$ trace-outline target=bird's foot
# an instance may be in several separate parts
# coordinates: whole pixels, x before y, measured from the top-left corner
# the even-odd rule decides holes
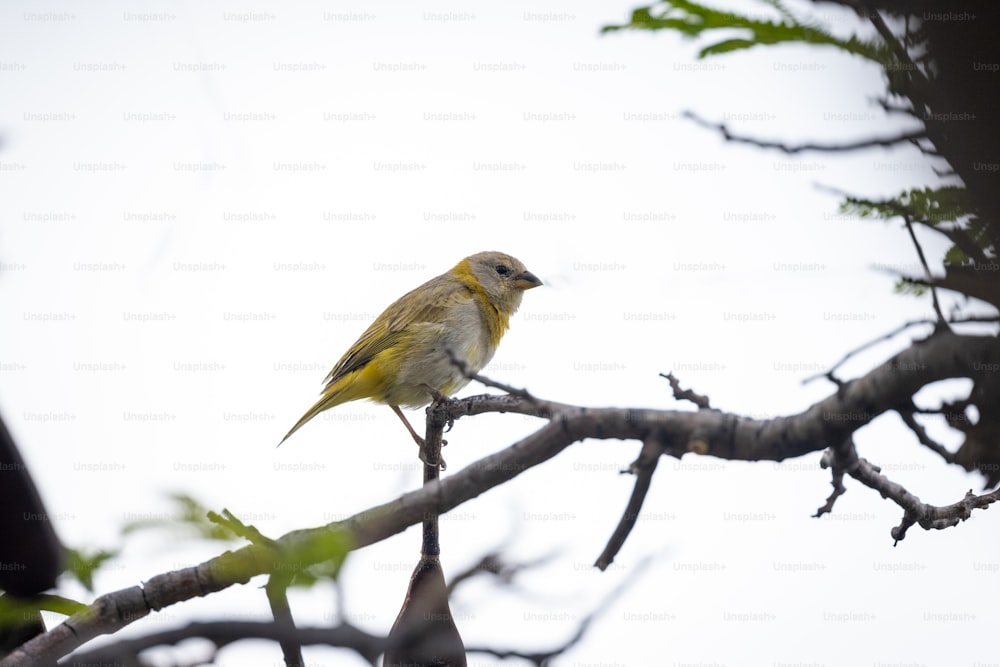
[[[430,461],[427,455],[425,447],[421,446],[420,448],[419,457],[424,464],[432,467],[437,466],[441,472],[447,470],[447,465],[444,459],[439,454],[437,462]],[[446,443],[443,440],[442,445]]]

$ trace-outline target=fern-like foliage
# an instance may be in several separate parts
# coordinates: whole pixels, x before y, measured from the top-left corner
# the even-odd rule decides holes
[[[763,20],[714,9],[690,0],[664,0],[659,3],[633,10],[629,23],[603,26],[602,32],[625,30],[673,30],[691,38],[721,31],[739,31],[745,35],[723,39],[702,48],[698,54],[699,58],[747,49],[757,46],[795,43],[832,46],[873,61],[891,69],[895,59],[893,52],[881,41],[867,41],[854,36],[847,39],[838,38],[818,24],[797,16],[777,0],[765,0],[765,4],[773,8],[779,16],[774,20]]]
[[[919,25],[912,25],[907,21],[897,43],[893,43],[882,20],[877,23],[878,37],[865,39],[855,35],[845,39],[834,35],[820,23],[798,15],[778,0],[760,0],[773,17],[755,17],[719,10],[692,0],[661,0],[657,3],[635,9],[626,24],[603,26],[602,33],[625,30],[674,31],[688,38],[702,38],[709,43],[698,51],[698,58],[735,52],[755,47],[788,44],[830,46],[879,64],[886,78],[887,93],[907,102],[897,108],[925,121],[913,109],[924,108],[911,95],[926,85],[928,57],[924,44],[926,36]],[[939,285],[1000,305],[1000,288],[996,288],[999,272],[995,270],[1000,254],[1000,234],[993,223],[980,215],[963,185],[908,190],[890,199],[879,201],[845,198],[841,205],[841,212],[869,219],[886,220],[900,218],[931,228],[947,237],[952,243],[943,260],[947,275]],[[924,277],[904,278],[896,286],[899,293],[920,295],[926,292],[928,283]]]
[[[981,262],[998,256],[988,232],[988,226],[975,213],[966,189],[959,186],[943,186],[936,188],[928,187],[908,190],[890,199],[879,201],[847,198],[840,205],[840,212],[866,219],[887,220],[907,216],[910,220],[936,229],[950,238],[954,243],[945,254],[944,261],[945,266],[956,266],[969,265],[975,257]]]
[[[174,508],[172,513],[129,521],[123,527],[122,532],[126,535],[139,531],[154,528],[164,528],[175,531],[185,531],[203,539],[225,541],[236,539],[236,535],[225,527],[213,522],[208,519],[209,510],[201,502],[189,495],[182,493],[174,493],[169,495]]]

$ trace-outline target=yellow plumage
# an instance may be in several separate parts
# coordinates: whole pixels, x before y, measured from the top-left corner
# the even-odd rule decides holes
[[[416,441],[421,441],[399,410],[399,406],[418,407],[428,404],[433,398],[427,387],[444,395],[453,395],[470,381],[452,360],[451,356],[464,362],[469,372],[477,373],[489,363],[509,325],[509,318],[518,309],[524,291],[540,285],[540,281],[517,259],[499,252],[482,252],[464,259],[449,271],[428,281],[395,301],[374,321],[327,375],[321,397],[290,430],[282,442],[320,412],[349,401],[365,399],[389,405],[403,421]]]

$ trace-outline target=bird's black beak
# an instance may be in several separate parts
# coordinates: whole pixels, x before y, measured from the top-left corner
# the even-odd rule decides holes
[[[533,274],[529,271],[525,271],[515,277],[514,282],[515,287],[524,290],[530,289],[542,285],[542,282]]]

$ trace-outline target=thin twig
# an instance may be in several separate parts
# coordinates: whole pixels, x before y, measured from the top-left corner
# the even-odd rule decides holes
[[[871,340],[848,352],[828,370],[808,377],[802,380],[802,384],[804,385],[818,379],[825,378],[833,382],[839,386],[843,383],[833,375],[844,364],[858,354],[880,343],[890,340],[901,333],[912,327],[924,324],[934,324],[934,321],[925,318],[907,322],[895,328],[889,332]]]
[[[324,645],[352,649],[372,665],[386,648],[387,640],[346,624],[331,628],[295,628],[272,622],[240,621],[219,622],[193,622],[177,628],[134,638],[124,639],[92,650],[71,655],[65,664],[78,665],[131,664],[122,660],[154,647],[179,644],[193,638],[203,638],[214,644],[215,650],[236,642],[249,639],[265,639],[275,641],[293,641],[301,645]]]
[[[878,468],[863,458],[847,472],[854,478],[899,505],[904,511],[904,515],[899,526],[892,529],[891,534],[896,544],[905,538],[906,531],[914,524],[918,524],[926,530],[940,530],[955,526],[969,518],[973,509],[983,509],[1000,499],[1000,488],[978,497],[970,489],[962,500],[947,506],[935,506],[924,503],[916,496],[900,485],[881,474]]]
[[[904,410],[904,408],[897,411],[903,421],[911,430],[916,436],[919,442],[939,455],[948,463],[955,463],[955,456],[942,445],[934,440],[928,435],[926,430],[915,418],[915,409]]]
[[[910,215],[906,214],[902,216],[911,239],[914,245],[928,281],[933,281],[933,277],[921,245],[916,237]],[[933,307],[937,317],[936,327],[948,327],[940,307],[936,286],[932,284],[930,288]]]
[[[292,575],[285,573],[271,575],[266,586],[266,593],[274,620],[280,626],[296,629],[287,596],[287,589],[292,579]],[[304,667],[304,661],[301,644],[293,637],[285,637],[278,640],[286,667]]]
[[[847,143],[826,144],[810,143],[795,145],[789,145],[782,142],[764,140],[756,138],[733,134],[725,124],[713,123],[702,118],[690,111],[685,111],[683,116],[706,128],[718,131],[726,141],[747,144],[760,148],[776,149],[788,154],[795,154],[808,151],[827,152],[844,152],[877,147],[889,147],[904,143],[910,143],[919,146],[918,141],[927,137],[924,130],[905,132],[894,136],[881,138],[874,138]]]
[[[637,522],[654,473],[663,450],[661,445],[653,439],[648,439],[644,442],[638,457],[625,472],[635,474],[636,479],[633,491],[625,510],[616,528],[604,549],[594,564],[600,571],[605,571],[611,564]]]
[[[813,517],[818,518],[828,513],[832,513],[833,508],[837,499],[846,492],[846,488],[843,483],[844,473],[844,468],[834,464],[834,455],[832,450],[828,449],[823,455],[821,462],[821,468],[830,468],[832,476],[831,483],[833,490],[823,505],[819,507]]]
[[[913,117],[917,117],[915,112],[912,107],[898,105],[890,103],[887,98],[879,98],[874,101],[887,113],[893,113],[904,114]]]
[[[518,396],[530,400],[533,398],[527,390],[522,388],[517,388],[491,379],[485,376],[476,373],[472,373],[468,377],[486,386],[498,389],[512,395]]]
[[[507,562],[499,551],[492,551],[484,556],[475,564],[453,575],[448,583],[447,588],[450,597],[460,584],[478,575],[491,574],[505,584],[510,584],[519,572],[542,566],[554,560],[556,553],[551,553],[526,562]]]
[[[711,409],[710,403],[710,399],[706,396],[698,394],[690,389],[682,389],[678,379],[671,372],[666,374],[660,373],[660,377],[667,379],[672,389],[674,398],[679,401],[686,400],[693,402],[699,409]]]
[[[464,361],[457,357],[450,348],[446,350],[450,360],[463,374],[467,378],[474,380],[485,386],[498,389],[512,395],[519,396],[532,401],[532,396],[524,388],[518,388],[495,381],[485,376],[473,372]]]
[[[566,653],[582,640],[593,623],[597,620],[599,616],[613,608],[613,604],[630,586],[639,580],[642,573],[653,561],[653,557],[647,556],[638,562],[630,574],[614,589],[580,622],[575,633],[565,642],[560,646],[549,650],[530,652],[498,649],[485,647],[470,646],[466,648],[468,653],[481,653],[491,655],[501,659],[514,658],[520,658],[539,666],[549,665],[553,659]]]
[[[838,386],[844,383],[833,375],[843,364],[858,354],[880,343],[890,340],[904,331],[915,326],[924,325],[936,325],[936,321],[924,318],[906,322],[883,335],[873,339],[848,352],[828,370],[805,378],[801,381],[803,385],[807,384],[816,380],[826,378]],[[995,315],[987,316],[970,316],[962,318],[952,318],[947,320],[948,325],[980,323],[995,323],[1000,322],[1000,316]]]
[[[927,79],[923,72],[919,70],[911,58],[905,46],[898,41],[897,36],[893,33],[877,10],[870,7],[864,7],[865,13],[884,41],[892,50],[895,56],[911,75],[916,86],[909,86],[905,93],[906,97],[927,109],[929,105],[923,98],[923,93],[928,87]]]
[[[892,529],[891,534],[895,541],[894,546],[904,539],[907,531],[913,524],[918,524],[926,530],[940,530],[955,526],[969,518],[973,509],[983,509],[1000,499],[1000,489],[978,497],[970,490],[962,500],[949,506],[934,506],[924,503],[914,494],[882,474],[881,469],[867,460],[858,456],[853,438],[849,437],[837,446],[828,448],[824,453],[821,463],[822,467],[832,467],[835,476],[834,492],[815,517],[831,509],[836,498],[843,494],[842,475],[846,474],[880,493],[883,498],[888,498],[905,511],[900,525]],[[839,471],[840,479],[836,478]]]
[[[447,468],[441,453],[443,429],[448,422],[446,413],[440,410],[427,409],[425,441],[421,455],[421,459],[424,463],[423,470],[423,483],[425,487],[439,481],[441,471]],[[422,541],[421,556],[440,556],[439,531],[439,522],[438,513],[431,512],[424,515],[422,531],[423,537]],[[436,406],[452,399],[440,397],[434,400]]]

